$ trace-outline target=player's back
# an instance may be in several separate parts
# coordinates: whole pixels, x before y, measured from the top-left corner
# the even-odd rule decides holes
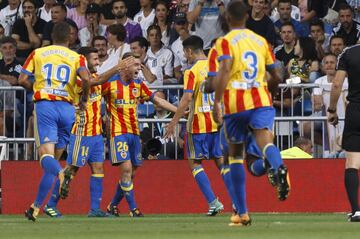
[[[28,58],[23,67],[24,71],[31,74],[34,76],[34,83],[33,87],[34,93],[33,101],[45,100],[56,101],[56,100],[69,102],[72,103],[74,99],[74,89],[76,81],[77,72],[80,68],[85,67],[85,63],[86,61],[84,57],[69,49],[63,46],[55,45],[45,47],[34,50]]]
[[[230,58],[232,59],[232,66],[229,80],[224,95],[224,100],[225,114],[230,114],[261,107],[270,106],[272,105],[270,95],[267,88],[266,71],[267,67],[274,67],[274,56],[265,39],[248,29],[236,29],[231,31],[222,38],[217,41],[216,46],[219,61]]]
[[[212,113],[214,101],[214,93],[205,93],[200,90],[201,86],[205,81],[208,74],[208,59],[199,60],[189,69],[185,71],[184,82],[184,92],[193,92],[193,99],[190,106],[190,112],[188,121],[187,126],[187,131],[191,133],[209,133],[217,131],[217,126],[213,118]]]

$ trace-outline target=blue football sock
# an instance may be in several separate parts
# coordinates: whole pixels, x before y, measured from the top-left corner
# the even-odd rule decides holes
[[[53,184],[55,177],[55,176],[50,173],[45,172],[43,175],[39,185],[37,196],[34,203],[35,207],[41,208],[42,205]]]
[[[250,171],[255,175],[257,176],[261,176],[265,174],[266,172],[265,166],[264,164],[264,160],[260,159],[255,160],[253,163],[252,163],[250,167]]]
[[[280,167],[283,163],[279,149],[274,145],[274,144],[270,143],[266,145],[263,150],[263,154],[268,161],[271,167],[276,170]]]
[[[117,206],[123,198],[124,197],[124,193],[122,189],[121,188],[120,183],[121,182],[117,183],[116,187],[116,191],[114,196],[111,202],[112,207],[113,206]]]
[[[52,191],[52,193],[47,204],[47,206],[53,208],[51,207],[56,207],[58,202],[60,198],[59,192],[60,182],[58,178],[55,183],[54,187]]]
[[[91,209],[94,210],[100,209],[100,204],[102,196],[103,186],[103,180],[104,174],[92,174],[91,178],[90,179],[90,191],[91,205]]]
[[[130,182],[121,182],[120,186],[123,191],[130,210],[133,210],[138,207],[137,206],[135,201],[134,194],[133,184],[131,180]]]
[[[230,168],[230,172],[234,190],[236,203],[235,204],[239,215],[247,213],[246,196],[246,190],[245,169],[243,163],[243,159],[239,158],[237,158],[229,157]]]
[[[199,187],[206,199],[209,204],[215,200],[216,198],[212,190],[210,182],[202,166],[201,165],[196,167],[192,170],[192,173]]]
[[[235,194],[231,177],[230,172],[230,167],[227,165],[223,165],[219,168],[221,168],[221,175],[224,182],[230,198],[232,202],[235,206],[236,208],[236,205]]]
[[[62,169],[61,165],[60,164],[54,157],[54,156],[47,154],[45,154],[41,157],[40,162],[43,169],[46,173],[49,173],[55,176],[57,176]]]

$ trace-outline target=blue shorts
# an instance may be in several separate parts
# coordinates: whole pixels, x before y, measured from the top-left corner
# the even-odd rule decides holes
[[[89,164],[94,163],[104,163],[104,144],[102,135],[92,136],[79,136],[71,134],[70,138],[67,162],[68,165],[72,165],[78,167],[83,167],[87,161]]]
[[[246,141],[246,153],[249,154],[262,158],[262,153],[256,142],[255,136],[251,133],[249,131]],[[220,137],[221,147],[223,154],[228,153],[228,143],[227,143],[224,131],[224,127],[221,127],[220,133]]]
[[[75,118],[75,110],[73,106],[69,103],[61,101],[50,101],[42,100],[44,101],[39,101],[34,104],[34,131],[36,142],[37,147],[44,144],[49,143],[53,143],[57,149],[65,148],[69,141],[72,126],[74,122]]]
[[[221,158],[223,155],[221,151],[220,142],[220,136],[219,132],[214,132],[212,133],[207,133],[195,134],[187,133],[186,148],[187,146],[187,155],[188,159],[206,159]]]
[[[133,166],[140,166],[142,165],[142,161],[141,146],[140,138],[138,135],[130,134],[123,134],[110,139],[110,158],[113,165],[118,164],[125,161],[130,160]]]
[[[248,135],[249,129],[267,129],[272,130],[275,116],[275,111],[273,107],[262,107],[234,114],[224,116],[224,126],[225,136],[228,143],[234,144],[238,144],[242,143],[246,141]]]

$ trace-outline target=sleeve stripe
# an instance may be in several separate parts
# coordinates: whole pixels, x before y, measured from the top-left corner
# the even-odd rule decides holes
[[[213,77],[217,75],[217,72],[208,72],[208,77]]]
[[[29,76],[33,76],[33,73],[28,71],[27,70],[23,68],[22,70],[21,68],[21,73],[25,74]]]
[[[78,75],[79,73],[80,72],[84,70],[87,70],[87,68],[83,66],[79,68],[78,68],[76,72],[77,72]]]
[[[230,59],[233,58],[229,55],[222,55],[224,56],[220,56],[218,59],[218,61],[221,61],[226,59]]]
[[[193,93],[194,91],[193,90],[185,89],[184,92],[187,93]]]

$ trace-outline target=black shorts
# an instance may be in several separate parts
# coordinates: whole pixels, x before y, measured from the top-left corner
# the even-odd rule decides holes
[[[358,103],[349,103],[349,104],[346,109],[345,118],[345,123],[342,141],[342,148],[347,151],[350,152],[360,152],[360,104]]]

